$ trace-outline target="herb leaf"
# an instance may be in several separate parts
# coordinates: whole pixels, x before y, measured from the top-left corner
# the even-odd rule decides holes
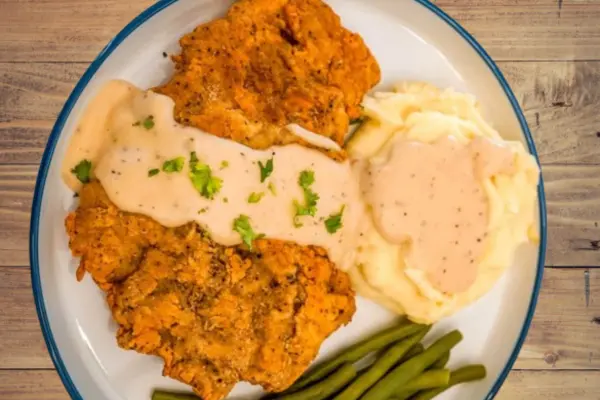
[[[243,214],[236,218],[233,222],[233,230],[239,233],[243,241],[248,247],[251,251],[253,248],[253,241],[265,236],[262,234],[256,234],[253,229],[250,223],[249,217]]]
[[[229,162],[227,160],[223,160],[220,165],[220,169],[224,169],[228,167],[229,166]]]
[[[254,192],[250,194],[247,200],[248,203],[257,203],[261,200],[265,193],[263,192],[258,193]]]
[[[319,199],[319,195],[314,192],[310,187],[315,182],[314,172],[309,170],[305,170],[301,172],[297,183],[303,188],[304,194],[304,204],[300,204],[297,200],[294,200],[294,205],[296,209],[296,214],[294,218],[294,224],[297,228],[302,226],[298,217],[308,215],[315,216],[317,209],[317,203]]]
[[[260,161],[258,162],[259,168],[260,166],[261,183],[263,182],[272,174],[273,170],[273,158],[267,160],[265,165]]]
[[[332,214],[324,221],[325,226],[328,233],[332,234],[336,233],[339,229],[343,227],[342,218],[345,207],[345,205],[343,205],[341,209],[338,213]]]
[[[277,195],[277,191],[275,185],[271,182],[269,182],[268,187],[269,191],[275,196]]]
[[[148,177],[152,177],[156,175],[160,172],[160,170],[156,168],[152,169],[151,168],[148,172]]]
[[[153,128],[155,124],[154,119],[155,118],[151,115],[150,115],[147,117],[142,121],[137,121],[132,124],[132,126],[136,127],[138,126],[142,126],[146,129],[149,130]]]
[[[155,118],[151,115],[149,115],[142,123],[145,129],[149,130],[153,128],[155,124],[154,119]]]
[[[84,159],[77,164],[71,171],[77,178],[80,182],[85,184],[90,182],[91,174],[91,169],[92,165],[91,161]]]
[[[202,196],[212,200],[216,194],[222,189],[222,179],[213,176],[211,168],[206,164],[200,163],[195,152],[192,152],[190,156],[190,169],[189,176],[193,185]]]
[[[305,170],[300,173],[298,183],[302,188],[306,190],[307,189],[314,183],[314,172],[310,170]]]
[[[183,157],[178,157],[170,160],[168,160],[163,163],[162,170],[167,173],[179,172],[182,170],[185,163],[185,158]]]

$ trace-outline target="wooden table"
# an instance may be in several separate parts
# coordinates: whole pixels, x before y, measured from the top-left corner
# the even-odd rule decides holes
[[[526,114],[540,153],[548,197],[549,243],[543,288],[529,337],[498,399],[567,400],[600,399],[600,268],[600,201],[600,0],[437,0],[438,4],[465,26],[484,46],[498,63],[510,82]],[[31,292],[28,263],[28,226],[35,177],[48,134],[64,101],[89,63],[110,38],[138,13],[151,4],[151,0],[0,0],[0,399],[68,399],[45,348],[35,312]],[[586,300],[586,277],[589,277],[590,297]]]

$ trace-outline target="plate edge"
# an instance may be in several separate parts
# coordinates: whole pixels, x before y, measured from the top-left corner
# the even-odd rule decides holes
[[[76,103],[90,81],[104,62],[120,44],[138,28],[152,17],[178,0],[160,0],[143,11],[126,25],[120,32],[111,39],[95,58],[79,80],[60,112],[50,134],[41,160],[35,185],[31,211],[29,245],[30,275],[35,306],[39,322],[47,349],[56,370],[69,396],[74,400],[84,400],[73,382],[61,356],[50,326],[45,306],[39,271],[39,225],[42,206],[42,200],[50,163],[66,121]]]
[[[529,152],[534,156],[540,169],[540,179],[538,187],[539,220],[540,224],[540,238],[536,276],[528,309],[521,331],[508,361],[484,400],[493,400],[504,383],[516,361],[528,333],[535,311],[543,278],[547,243],[547,217],[543,175],[541,171],[541,165],[531,132],[523,112],[509,84],[497,65],[486,51],[470,33],[455,20],[429,0],[413,0],[428,9],[454,29],[462,38],[466,40],[473,49],[481,58],[496,78],[508,99],[519,122],[526,140]]]
[[[37,315],[47,348],[58,374],[70,397],[75,400],[84,400],[74,384],[61,357],[50,327],[43,296],[39,271],[38,236],[43,193],[50,163],[65,122],[84,89],[107,58],[128,36],[149,19],[178,0],[160,0],[142,12],[121,30],[104,48],[86,70],[69,96],[58,117],[49,137],[42,158],[35,186],[31,212],[29,246],[32,287]],[[547,239],[546,204],[542,172],[540,175],[540,182],[538,188],[538,196],[540,219],[540,240],[537,271],[532,294],[522,329],[507,363],[484,400],[494,399],[515,363],[529,330],[535,311],[543,277]],[[540,165],[538,156],[529,127],[521,108],[504,76],[490,56],[471,34],[456,21],[429,0],[412,0],[431,11],[456,31],[473,49],[482,59],[496,78],[508,99],[519,122],[525,137],[529,151]]]

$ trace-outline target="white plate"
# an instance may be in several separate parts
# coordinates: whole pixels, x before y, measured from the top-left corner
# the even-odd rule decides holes
[[[59,168],[68,140],[85,105],[105,81],[120,77],[144,88],[160,84],[172,71],[172,64],[161,53],[177,53],[178,38],[198,25],[223,14],[232,0],[161,0],[140,15],[115,37],[92,64],[75,88],[59,116],[46,147],[36,185],[31,224],[30,251],[33,287],[38,314],[49,351],[64,384],[73,399],[148,400],[152,387],[185,388],[182,384],[161,376],[161,360],[118,349],[115,338],[115,329],[103,296],[89,277],[79,284],[75,278],[76,261],[70,256],[63,220],[73,203],[72,194],[61,181]],[[535,156],[534,145],[522,112],[501,73],[481,47],[455,22],[426,0],[328,0],[330,4],[341,17],[345,26],[360,33],[381,65],[383,76],[381,89],[398,80],[421,80],[474,93],[481,102],[488,118],[502,134],[511,139],[523,140]],[[489,375],[485,381],[456,388],[442,395],[440,399],[492,399],[498,391],[516,358],[531,322],[542,277],[546,235],[544,191],[540,184],[539,198],[541,245],[523,248],[512,267],[494,289],[479,302],[437,325],[429,339],[453,328],[461,329],[466,338],[453,353],[451,365],[480,361],[488,367]],[[358,310],[352,323],[337,332],[322,345],[321,356],[328,354],[387,324],[394,317],[370,301],[358,298]],[[258,388],[240,383],[232,394],[233,398],[257,398]]]

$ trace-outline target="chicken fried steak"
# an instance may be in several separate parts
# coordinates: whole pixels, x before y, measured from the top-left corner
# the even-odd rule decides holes
[[[179,123],[196,127],[218,136],[229,138],[257,149],[263,149],[275,145],[302,141],[285,126],[292,123],[329,138],[342,145],[351,120],[360,117],[360,103],[365,93],[381,80],[379,66],[360,36],[343,28],[338,17],[331,8],[320,0],[238,0],[230,9],[225,17],[199,26],[180,40],[182,50],[180,55],[174,57],[176,72],[169,82],[154,90],[175,100],[175,118]]]
[[[99,182],[93,182],[84,186],[80,193],[80,206],[65,220],[73,255],[81,257],[78,279],[88,272],[106,293],[108,304],[119,327],[117,335],[118,344],[123,348],[164,358],[164,374],[191,385],[204,400],[216,400],[224,398],[239,380],[261,385],[270,391],[283,391],[302,374],[316,355],[323,340],[342,325],[349,322],[355,310],[354,295],[347,275],[334,267],[322,249],[274,240],[258,240],[252,253],[242,246],[226,247],[216,244],[194,223],[175,228],[166,228],[144,216],[122,212],[111,203]]]

